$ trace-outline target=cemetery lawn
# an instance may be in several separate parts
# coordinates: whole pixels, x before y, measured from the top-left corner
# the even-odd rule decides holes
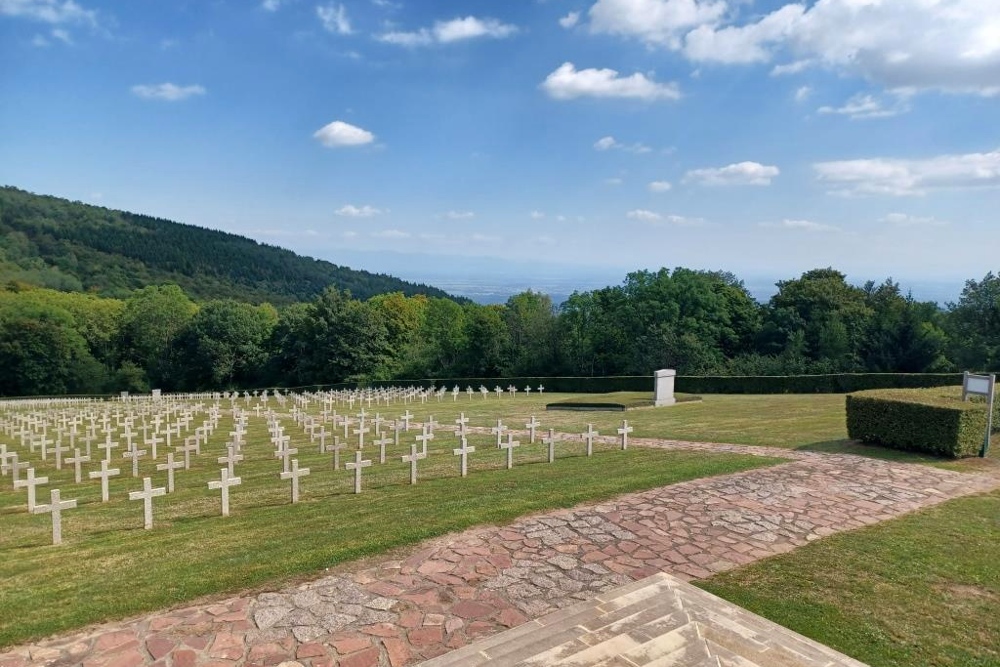
[[[79,498],[79,507],[63,513],[63,545],[51,547],[51,516],[26,514],[24,491],[12,492],[5,478],[0,499],[0,648],[97,623],[178,605],[198,598],[275,586],[301,576],[317,576],[326,568],[481,524],[501,524],[531,513],[572,506],[696,478],[729,473],[780,463],[781,459],[632,448],[624,452],[609,444],[596,445],[594,457],[586,457],[583,443],[559,443],[555,464],[545,464],[545,447],[522,438],[512,471],[502,468],[504,458],[489,435],[468,438],[477,451],[469,457],[469,477],[459,478],[454,434],[439,431],[420,467],[417,486],[409,486],[409,465],[399,461],[403,451],[390,446],[387,464],[378,465],[378,450],[366,445],[365,456],[376,464],[364,470],[362,495],[353,494],[353,473],[332,470],[330,453],[321,455],[301,430],[292,429],[292,446],[300,448],[299,464],[312,470],[301,482],[302,502],[289,504],[289,483],[277,480],[281,464],[273,456],[263,420],[250,419],[245,462],[236,467],[243,484],[232,489],[230,518],[220,517],[220,493],[207,490],[207,481],[220,478],[215,459],[233,420],[224,418],[207,451],[192,460],[192,469],[178,472],[176,493],[154,499],[154,530],[142,530],[142,502],[128,501],[126,492],[143,486],[119,455],[114,461],[123,474],[111,481],[111,502],[102,505],[98,483],[73,484],[71,465],[58,472],[51,464],[38,472],[50,476],[51,485],[39,488],[39,502],[47,502],[50,488],[61,488],[63,499]],[[152,476],[155,487],[165,485],[165,473],[156,473],[148,460],[142,462],[140,476]],[[409,432],[405,454],[416,431]]]
[[[828,537],[796,550],[699,582],[695,585],[875,667],[906,667],[917,665],[983,667],[1000,665],[1000,522],[1000,491],[958,499],[886,523]]]

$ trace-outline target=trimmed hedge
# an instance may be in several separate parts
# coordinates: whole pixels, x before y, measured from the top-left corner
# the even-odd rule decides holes
[[[898,389],[942,387],[962,384],[962,374],[954,373],[925,374],[885,373],[844,373],[840,374],[783,376],[679,376],[676,380],[676,391],[697,394],[772,394],[847,393],[875,389]]]
[[[873,390],[849,394],[846,398],[847,429],[850,438],[866,443],[897,449],[923,452],[945,457],[956,458],[978,455],[982,446],[987,424],[987,409],[982,401],[961,401],[961,387],[942,389],[902,390]],[[996,414],[993,423],[998,423]]]

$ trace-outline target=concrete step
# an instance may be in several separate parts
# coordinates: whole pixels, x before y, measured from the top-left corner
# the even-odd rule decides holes
[[[799,635],[666,574],[657,574],[556,612],[423,663],[421,667],[823,667],[866,667],[857,661]]]

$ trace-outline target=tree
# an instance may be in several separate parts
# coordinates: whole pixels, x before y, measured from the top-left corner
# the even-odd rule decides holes
[[[121,362],[130,361],[145,369],[151,385],[167,389],[175,389],[182,379],[172,374],[176,367],[173,361],[176,339],[187,326],[197,311],[197,307],[177,285],[148,286],[136,292],[126,300],[119,333],[119,358]]]
[[[505,315],[511,351],[509,373],[516,376],[530,376],[544,373],[554,365],[556,341],[555,337],[556,327],[555,313],[550,296],[528,290],[510,297],[506,304]]]
[[[278,319],[277,312],[268,304],[257,306],[231,300],[211,301],[202,306],[179,337],[177,346],[178,376],[182,378],[185,387],[192,390],[245,388],[260,384],[268,358],[268,342]]]
[[[302,375],[311,383],[320,384],[365,380],[373,376],[390,351],[387,326],[371,306],[351,298],[349,292],[328,288],[311,304],[304,322],[303,331],[307,351]]]
[[[948,304],[947,327],[950,334],[953,359],[962,369],[989,371],[1000,370],[1000,277],[990,272],[980,281],[968,280],[957,303]]]

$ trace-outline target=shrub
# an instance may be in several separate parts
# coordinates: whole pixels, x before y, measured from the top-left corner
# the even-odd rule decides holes
[[[940,456],[955,458],[978,455],[982,446],[987,422],[987,412],[982,401],[961,401],[961,387],[909,390],[872,390],[849,394],[846,398],[847,426],[849,437],[867,443],[898,449],[924,452]],[[994,423],[998,423],[995,414]]]

